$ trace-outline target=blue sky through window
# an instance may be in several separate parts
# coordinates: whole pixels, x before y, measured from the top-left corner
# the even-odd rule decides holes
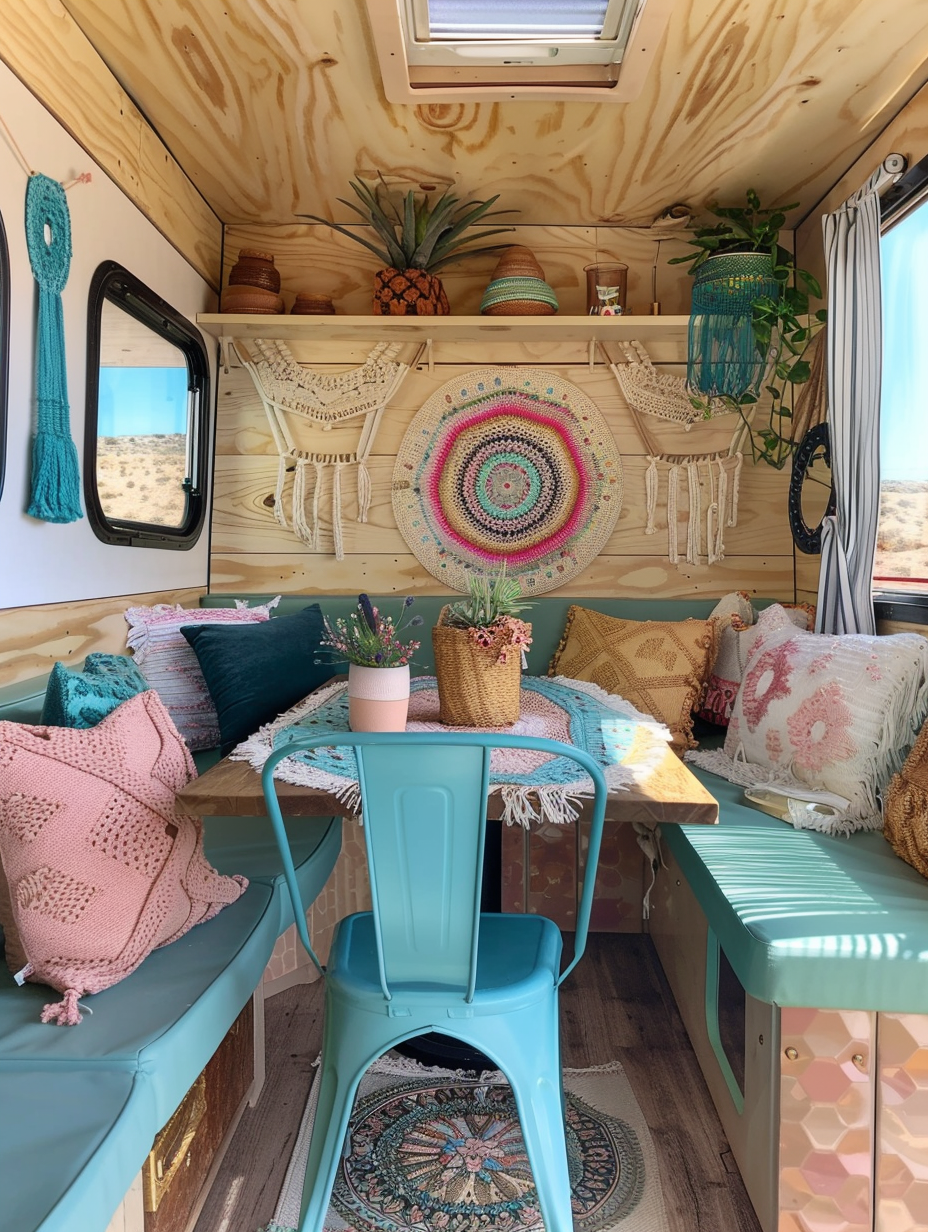
[[[883,357],[881,403],[881,479],[887,481],[928,481],[928,312],[928,202],[916,209],[884,235],[881,242],[883,319]]]
[[[187,408],[188,374],[186,364],[178,367],[101,367],[99,373],[98,436],[111,436],[170,434],[187,434]]]

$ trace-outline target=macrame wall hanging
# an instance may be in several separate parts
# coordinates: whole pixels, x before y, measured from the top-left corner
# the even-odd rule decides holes
[[[284,341],[255,339],[252,353],[239,341],[235,351],[250,374],[264,406],[279,458],[274,507],[277,521],[315,551],[321,541],[319,512],[324,476],[331,472],[331,508],[335,558],[344,558],[341,475],[346,466],[357,468],[358,522],[367,522],[371,499],[371,482],[367,464],[383,412],[412,366],[395,360],[401,344],[378,343],[361,366],[340,374],[322,374],[296,361]],[[315,427],[325,432],[354,420],[363,420],[356,446],[348,451],[328,452],[304,447],[298,440],[299,428]],[[287,473],[293,471],[290,527],[283,504]]]
[[[54,523],[69,523],[81,518],[79,461],[70,430],[63,317],[61,293],[68,279],[72,252],[69,210],[63,185],[41,174],[31,174],[27,184],[25,211],[25,230],[30,265],[39,290],[36,359],[37,428],[33,443],[31,486],[31,498],[27,513],[32,517]]]
[[[397,456],[393,480],[393,509],[398,527],[410,550],[430,573],[451,588],[466,592],[470,575],[505,565],[510,576],[518,578],[524,594],[541,594],[560,586],[583,571],[603,549],[616,524],[622,502],[622,466],[612,433],[600,411],[584,392],[554,372],[524,367],[475,369],[442,386],[423,404],[407,430]]]
[[[650,415],[681,425],[687,432],[705,413],[692,405],[685,378],[656,372],[644,347],[637,341],[621,344],[626,362],[616,363],[601,343],[600,348],[627,401],[634,425],[647,454],[648,466],[645,477],[646,534],[655,535],[661,467],[666,467],[667,485],[668,559],[676,565],[681,557],[679,525],[681,510],[681,487],[686,493],[687,516],[683,559],[690,564],[699,564],[703,555],[710,566],[724,558],[724,530],[737,524],[742,452],[747,425],[739,415],[728,451],[685,454],[662,453],[647,427],[643,415]],[[735,411],[725,403],[712,398],[708,404],[712,418]],[[703,481],[708,499],[703,500]]]

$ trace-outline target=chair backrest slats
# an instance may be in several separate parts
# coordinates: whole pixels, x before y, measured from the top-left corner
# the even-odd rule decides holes
[[[473,986],[485,828],[480,822],[485,815],[487,789],[483,747],[419,745],[405,747],[370,745],[357,747],[373,906],[384,990],[406,983],[429,984],[459,990],[464,997]]]

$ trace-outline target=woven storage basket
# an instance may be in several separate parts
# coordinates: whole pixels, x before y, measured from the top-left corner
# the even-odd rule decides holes
[[[518,647],[513,647],[504,664],[498,662],[498,651],[477,646],[466,631],[443,624],[447,608],[442,608],[438,624],[431,630],[440,704],[439,721],[450,726],[499,727],[516,723],[520,716],[521,654]]]
[[[884,835],[897,855],[917,869],[923,876],[928,877],[928,723],[925,723],[900,772],[893,777],[888,788],[883,811]]]

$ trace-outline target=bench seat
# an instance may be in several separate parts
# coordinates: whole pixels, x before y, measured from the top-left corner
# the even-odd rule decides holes
[[[245,874],[251,884],[239,899],[168,946],[153,951],[131,975],[110,988],[81,1000],[83,1021],[76,1029],[45,1025],[39,1021],[42,1006],[59,995],[42,984],[16,985],[4,962],[0,964],[0,1105],[11,1112],[0,1124],[0,1173],[15,1180],[5,1187],[3,1232],[103,1232],[142,1166],[157,1133],[171,1117],[261,982],[277,940],[294,920],[269,820],[215,817],[204,825],[204,850],[219,872]],[[340,818],[294,819],[293,847],[300,889],[306,903],[315,900],[333,869],[342,843]],[[0,718],[39,722],[46,677],[0,689]],[[218,757],[210,752],[195,757],[201,772]]]
[[[4,1232],[102,1232],[142,1165],[157,1132],[167,1122],[259,984],[278,938],[292,921],[292,912],[269,846],[253,840],[223,842],[221,834],[208,843],[208,853],[218,866],[245,872],[252,880],[246,892],[234,903],[169,946],[153,951],[133,974],[112,987],[83,1000],[84,1020],[76,1029],[40,1024],[41,1007],[57,995],[41,984],[16,985],[5,966],[0,967],[0,1105],[17,1111],[0,1133],[0,1158],[4,1175],[17,1177],[15,1215],[5,1212]],[[324,885],[340,851],[341,831],[338,819],[312,819],[299,838],[297,875],[305,901],[312,901]],[[25,1139],[44,1145],[26,1168],[15,1168]]]
[[[152,1086],[132,1071],[104,1067],[63,1068],[0,1061],[0,1105],[6,1113],[0,1120],[0,1168],[4,1177],[2,1225],[6,1232],[47,1229],[51,1232],[103,1232],[150,1148],[154,1115]]]
[[[928,1013],[928,880],[896,856],[880,832],[862,832],[843,838],[798,829],[742,803],[742,789],[706,771],[690,767],[720,803],[719,826],[664,826],[663,839],[675,856],[744,989],[756,999],[781,1006],[880,1010],[901,1013]]]

